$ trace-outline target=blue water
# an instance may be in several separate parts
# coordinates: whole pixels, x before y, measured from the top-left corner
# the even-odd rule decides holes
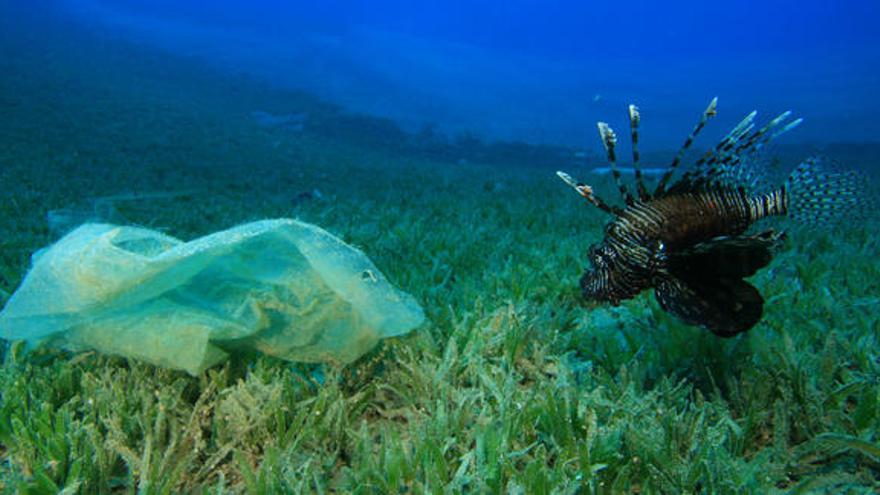
[[[720,96],[718,132],[756,107],[765,115],[790,109],[806,119],[803,127],[785,138],[790,142],[818,144],[843,141],[874,141],[880,134],[880,99],[874,95],[880,84],[880,9],[875,1],[748,1],[728,2],[668,1],[597,2],[591,1],[354,1],[293,2],[277,0],[230,1],[162,0],[58,0],[57,8],[89,26],[112,30],[115,35],[183,55],[194,56],[229,71],[249,73],[283,87],[305,89],[352,110],[391,118],[412,131],[429,124],[451,133],[468,131],[485,138],[572,145],[596,145],[594,122],[601,119],[623,127],[626,103],[637,103],[643,111],[645,149],[675,147],[711,96]]]

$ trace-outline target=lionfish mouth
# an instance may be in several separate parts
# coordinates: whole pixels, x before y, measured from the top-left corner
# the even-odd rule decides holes
[[[585,271],[580,280],[582,294],[586,299],[597,302],[609,303],[616,306],[623,300],[633,297],[643,289],[640,287],[634,291],[632,286],[624,284],[616,283],[610,270],[602,268],[593,268]]]
[[[607,271],[604,275],[596,270],[588,270],[581,276],[580,283],[583,296],[587,299],[599,302],[609,301],[608,294],[605,289],[607,285]]]
[[[590,267],[585,270],[580,280],[581,291],[585,298],[592,301],[610,303],[616,306],[621,301],[634,297],[646,287],[639,275],[640,269],[632,266],[619,256],[618,249],[606,243],[600,243],[590,247],[589,252]]]

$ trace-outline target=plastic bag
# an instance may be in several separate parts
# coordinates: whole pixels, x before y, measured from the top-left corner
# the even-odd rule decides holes
[[[288,219],[253,222],[187,242],[148,229],[104,224],[85,224],[34,256],[32,269],[0,314],[0,336],[9,340],[26,340],[33,344],[43,343],[73,350],[95,349],[101,352],[140,359],[160,366],[185,370],[194,375],[226,358],[228,349],[252,348],[277,357],[293,361],[349,363],[371,349],[382,338],[405,334],[422,323],[425,315],[412,297],[394,288],[363,253],[316,226]]]

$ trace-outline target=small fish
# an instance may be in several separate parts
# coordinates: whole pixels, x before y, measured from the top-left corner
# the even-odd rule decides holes
[[[797,166],[785,183],[764,193],[753,193],[754,188],[761,185],[755,165],[755,153],[770,140],[800,124],[801,118],[789,122],[790,112],[785,112],[759,128],[755,123],[756,111],[749,114],[716,145],[695,162],[690,170],[667,187],[684,155],[709,119],[716,115],[717,97],[711,102],[654,189],[648,191],[639,167],[638,132],[641,117],[637,107],[629,105],[629,114],[636,193],[632,195],[622,182],[615,151],[617,136],[607,124],[600,122],[598,128],[615,182],[625,203],[624,207],[610,205],[598,197],[590,186],[576,181],[562,171],[556,174],[593,205],[615,217],[606,227],[605,239],[589,249],[590,269],[586,270],[579,283],[586,299],[616,305],[650,288],[663,309],[687,323],[701,326],[722,337],[731,337],[752,328],[762,317],[764,300],[758,290],[744,279],[769,264],[785,239],[785,234],[771,229],[749,234],[748,229],[758,221],[771,216],[790,216],[810,222],[822,222],[858,206],[859,182],[854,174],[823,172],[817,160],[810,159]]]

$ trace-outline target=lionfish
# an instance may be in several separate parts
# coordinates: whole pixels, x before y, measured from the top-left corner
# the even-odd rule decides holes
[[[635,196],[626,189],[617,166],[616,148],[617,137],[608,124],[599,121],[598,129],[615,182],[625,203],[624,207],[609,204],[598,197],[591,186],[576,181],[562,171],[556,173],[589,202],[615,218],[606,226],[604,239],[589,249],[590,267],[579,280],[583,295],[589,300],[618,304],[652,287],[661,308],[687,323],[701,326],[722,337],[731,337],[752,328],[762,317],[764,300],[758,290],[745,279],[768,265],[785,240],[785,234],[771,229],[749,234],[751,225],[767,217],[788,215],[809,221],[824,221],[856,202],[857,181],[852,174],[823,172],[816,159],[809,159],[798,165],[783,185],[763,193],[754,192],[753,187],[758,183],[754,165],[757,151],[769,141],[799,125],[802,119],[790,120],[791,112],[784,112],[761,127],[755,125],[756,111],[749,114],[675,182],[669,183],[687,151],[709,119],[716,115],[717,97],[708,106],[651,193],[646,186],[639,168],[638,133],[641,117],[637,106],[629,105]]]

